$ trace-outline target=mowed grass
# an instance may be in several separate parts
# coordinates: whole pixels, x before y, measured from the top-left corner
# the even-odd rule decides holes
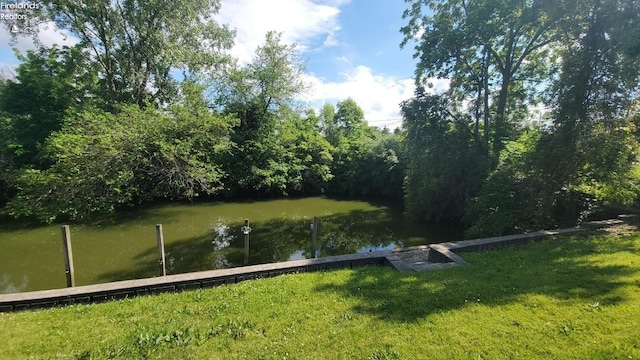
[[[640,359],[640,235],[636,232],[625,236],[600,234],[582,237],[561,237],[515,249],[462,254],[471,266],[433,272],[402,274],[387,268],[369,268],[291,275],[252,281],[206,290],[134,298],[122,301],[44,310],[0,314],[0,359],[104,359],[108,358],[201,359],[498,359],[514,358],[531,359]]]

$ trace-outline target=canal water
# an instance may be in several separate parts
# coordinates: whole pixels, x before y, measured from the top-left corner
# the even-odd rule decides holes
[[[241,230],[245,218],[249,219],[251,226],[249,264],[258,264],[311,258],[311,225],[314,215],[319,218],[317,252],[319,257],[413,246],[462,239],[462,231],[456,227],[433,224],[417,224],[404,220],[401,208],[362,201],[340,200],[315,197],[311,198],[223,203],[181,204],[161,205],[106,217],[90,225],[70,225],[76,284],[82,285],[158,276],[158,261],[155,224],[163,224],[167,270],[169,274],[242,266],[244,261],[244,236]],[[4,223],[0,228],[0,293],[9,293],[66,287],[60,224],[27,228],[20,228]]]

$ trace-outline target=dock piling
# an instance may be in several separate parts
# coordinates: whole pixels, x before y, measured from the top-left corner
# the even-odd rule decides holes
[[[249,225],[249,221],[250,220],[246,219],[244,221],[244,225],[241,230],[243,231],[244,237],[244,265],[248,265],[249,263],[249,235],[252,229]]]
[[[62,235],[62,240],[64,249],[66,278],[67,282],[67,287],[75,287],[75,280],[73,260],[72,249],[71,244],[70,229],[68,225],[64,225],[61,227]]]
[[[162,224],[156,224],[156,233],[158,250],[159,260],[159,270],[160,276],[166,276],[165,252],[164,247],[164,242]]]
[[[318,223],[318,218],[314,216],[313,221],[313,222],[311,226],[312,237],[311,254],[312,258],[317,258],[317,248],[316,244],[317,244]]]

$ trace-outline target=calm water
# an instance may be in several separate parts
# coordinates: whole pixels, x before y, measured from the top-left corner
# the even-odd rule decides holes
[[[251,227],[249,264],[255,264],[312,258],[310,225],[314,216],[319,216],[318,256],[326,256],[386,249],[461,239],[461,230],[445,226],[409,223],[403,219],[401,209],[359,201],[332,200],[324,197],[248,202],[164,205],[105,218],[101,223],[90,225],[71,225],[71,232],[76,284],[81,285],[157,276],[158,266],[155,224],[163,224],[168,274],[242,266],[244,259],[244,237],[240,229],[248,217]],[[60,224],[26,229],[17,229],[7,224],[0,226],[0,293],[6,293],[66,287]]]

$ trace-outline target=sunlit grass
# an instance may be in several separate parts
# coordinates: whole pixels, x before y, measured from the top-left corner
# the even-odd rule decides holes
[[[136,298],[115,302],[36,311],[0,314],[0,358],[86,359],[95,358],[172,358],[323,359],[522,358],[639,359],[640,352],[640,234],[629,236],[597,236],[553,239],[514,250],[461,254],[472,266],[440,271],[404,275],[387,268],[371,268],[291,275],[242,283],[208,290]]]

